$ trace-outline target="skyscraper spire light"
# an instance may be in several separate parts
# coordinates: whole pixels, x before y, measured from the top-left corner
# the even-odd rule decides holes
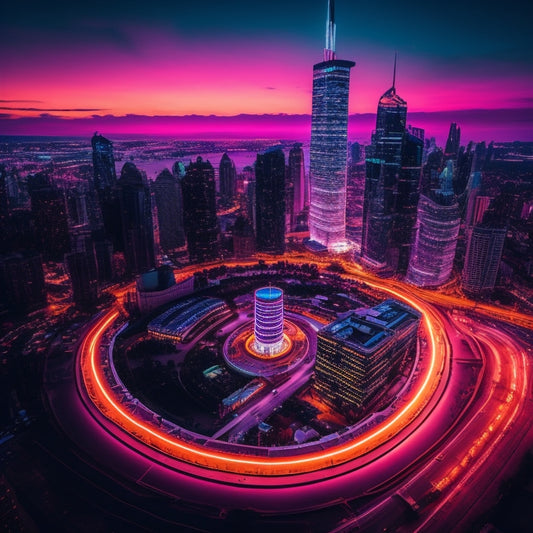
[[[397,57],[398,55],[396,51],[395,53],[394,64],[393,77],[392,88],[395,89],[396,72],[397,66]]]
[[[334,0],[328,0],[328,13],[326,31],[326,46],[324,52],[324,60],[327,61],[334,60],[336,57],[335,49],[336,43],[335,7]]]

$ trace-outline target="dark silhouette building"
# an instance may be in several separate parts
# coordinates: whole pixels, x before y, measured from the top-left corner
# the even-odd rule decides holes
[[[290,149],[286,177],[286,209],[287,231],[293,231],[298,223],[298,218],[304,210],[308,196],[307,187],[307,182],[305,176],[304,154],[301,143],[297,143]]]
[[[447,159],[452,159],[456,158],[459,153],[460,143],[460,138],[461,132],[460,127],[458,127],[456,123],[451,123],[448,136],[446,143],[444,154]]]
[[[64,254],[70,250],[67,209],[63,192],[54,185],[48,175],[44,173],[39,173],[28,177],[28,190],[31,200],[31,209],[35,230],[36,244],[45,261],[62,261]]]
[[[117,179],[115,165],[113,146],[112,142],[102,136],[95,133],[91,141],[93,153],[94,187],[96,191],[101,212],[103,224],[108,238],[111,240],[116,251],[124,251],[124,246],[122,220],[120,209],[119,191],[117,189]]]
[[[158,216],[160,245],[163,251],[167,253],[185,247],[185,233],[183,223],[183,207],[182,188],[180,180],[165,169],[157,177],[152,186],[154,193]]]
[[[216,260],[220,254],[220,247],[219,228],[216,211],[215,175],[213,167],[209,161],[204,161],[199,156],[195,163],[191,162],[182,181],[184,216],[184,224],[190,261],[194,263]]]
[[[237,174],[234,161],[229,157],[227,153],[224,153],[219,164],[219,176],[221,200],[226,204],[232,201],[236,192],[236,182]]]
[[[255,166],[256,182],[256,246],[258,251],[276,254],[283,254],[285,250],[285,156],[280,148],[272,147],[263,154],[258,154]]]
[[[38,252],[30,251],[24,251],[0,256],[0,299],[8,310],[17,313],[27,313],[45,307],[47,303],[44,275],[41,256]]]
[[[255,240],[253,228],[251,222],[246,218],[240,215],[236,220],[232,232],[234,257],[238,259],[252,256],[255,251]]]
[[[76,305],[83,309],[89,309],[95,306],[98,300],[98,278],[93,249],[86,252],[79,251],[66,254],[65,259],[66,266],[72,283],[73,299]]]
[[[123,233],[124,251],[127,274],[140,274],[155,267],[155,262],[152,215],[150,190],[146,178],[133,163],[129,162],[123,166],[120,178],[117,184]]]

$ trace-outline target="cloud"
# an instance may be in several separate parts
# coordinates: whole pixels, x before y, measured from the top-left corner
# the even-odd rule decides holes
[[[42,103],[42,101],[38,100],[6,100],[0,99],[0,103],[19,103],[17,104],[24,103]]]
[[[105,111],[105,109],[81,108],[73,108],[61,109],[56,108],[52,109],[38,108],[27,107],[29,108],[19,107],[14,107],[0,106],[0,110],[18,111],[37,112],[90,112]]]

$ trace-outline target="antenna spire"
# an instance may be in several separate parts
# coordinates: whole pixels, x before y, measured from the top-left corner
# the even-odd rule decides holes
[[[397,64],[397,58],[398,54],[399,53],[395,52],[394,65],[393,75],[393,79],[392,88],[395,89],[396,74]]]
[[[326,46],[324,52],[324,60],[327,61],[336,59],[335,48],[336,35],[335,14],[335,4],[334,0],[328,0],[328,13],[326,29]]]

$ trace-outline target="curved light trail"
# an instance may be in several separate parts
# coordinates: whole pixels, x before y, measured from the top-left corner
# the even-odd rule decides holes
[[[412,423],[431,399],[439,383],[448,353],[448,343],[438,341],[446,336],[441,323],[431,311],[431,307],[393,288],[375,282],[369,284],[380,290],[384,290],[402,300],[421,312],[428,339],[429,364],[424,376],[415,393],[405,406],[381,424],[346,444],[335,446],[322,452],[315,452],[283,458],[273,458],[238,454],[218,450],[211,451],[177,437],[168,435],[153,425],[137,418],[120,405],[104,376],[98,361],[99,349],[103,335],[119,315],[117,310],[110,311],[91,328],[81,346],[80,363],[85,388],[94,404],[102,414],[136,439],[176,459],[195,465],[219,471],[258,476],[283,476],[307,473],[338,465],[362,456],[387,442]]]

